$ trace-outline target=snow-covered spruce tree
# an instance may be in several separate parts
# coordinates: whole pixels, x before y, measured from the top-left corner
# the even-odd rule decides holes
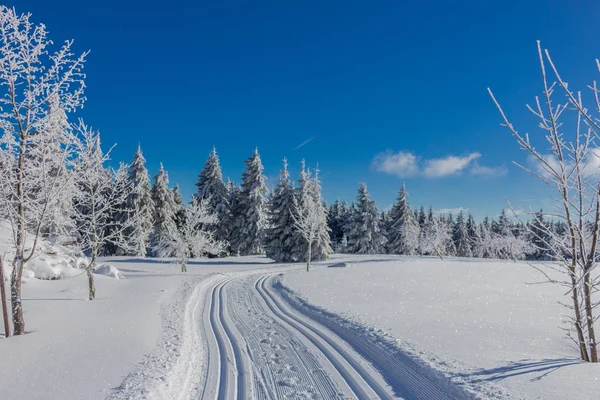
[[[342,203],[336,199],[329,209],[328,214],[327,221],[330,231],[331,238],[332,242],[334,248],[338,247],[340,242],[343,235],[343,217]]]
[[[454,226],[453,236],[453,240],[456,248],[456,255],[460,257],[473,257],[469,235],[465,221],[463,211],[461,210],[458,215],[457,220]]]
[[[405,184],[402,184],[398,197],[391,210],[389,216],[389,220],[387,244],[387,249],[389,253],[394,254],[412,255],[416,254],[419,246],[419,232],[420,228],[413,212],[410,208],[407,198],[407,194]]]
[[[380,214],[379,225],[381,233],[384,239],[384,243],[382,245],[382,253],[387,251],[387,246],[388,228],[390,225],[390,218],[389,213],[384,210],[382,210]]]
[[[328,216],[328,225],[330,229],[330,234],[334,251],[339,252],[345,251],[345,248],[341,240],[345,237],[346,229],[346,225],[348,224],[349,214],[349,209],[345,201],[340,202],[336,200],[329,209]]]
[[[505,209],[502,209],[500,215],[498,216],[498,220],[492,220],[491,225],[493,233],[500,235],[507,236],[511,229],[511,224]]]
[[[185,205],[178,184],[172,190],[172,195],[176,210],[175,215],[175,222],[178,229],[180,229],[185,219]]]
[[[230,210],[230,217],[228,221],[228,225],[227,229],[231,236],[234,231],[235,220],[237,219],[233,213],[238,211],[239,195],[241,190],[240,187],[229,178],[225,179],[225,185],[227,190],[228,196],[228,202]],[[228,253],[231,254],[233,251],[229,243]]]
[[[385,240],[380,230],[379,223],[379,214],[375,201],[371,200],[365,184],[361,182],[358,192],[356,210],[348,235],[348,251],[352,253],[363,254],[375,254],[382,253]]]
[[[231,246],[234,253],[240,255],[246,255],[263,254],[264,232],[266,224],[266,197],[268,190],[265,183],[266,178],[263,174],[263,167],[257,148],[251,157],[245,161],[246,169],[242,177],[242,183],[240,192],[238,194],[235,208],[232,213],[234,217],[233,230],[231,234]]]
[[[214,232],[215,239],[219,241],[225,241],[229,240],[230,233],[229,228],[230,213],[229,194],[224,182],[218,156],[215,147],[208,157],[203,168],[198,177],[198,181],[196,185],[198,189],[196,196],[199,200],[208,200],[208,207],[210,212],[216,215],[217,221],[215,224],[207,228]]]
[[[552,230],[551,229],[545,220],[543,210],[541,210],[533,215],[532,214],[533,219],[527,229],[530,233],[530,239],[533,247],[531,257],[534,260],[552,260],[553,258],[550,249],[552,241],[552,236],[547,233]]]
[[[419,230],[418,245],[418,251],[420,255],[437,255],[437,254],[429,252],[434,248],[427,243],[427,239],[426,232],[428,228],[433,222],[433,217],[434,219],[432,207],[430,205],[428,213],[424,217],[422,226],[420,220],[419,222],[420,232]]]
[[[470,246],[473,257],[480,257],[480,258],[484,256],[483,247],[481,241],[479,226],[477,224],[472,214],[469,214],[467,220],[466,226],[469,239]]]
[[[427,221],[427,215],[426,215],[424,206],[421,206],[419,210],[418,219],[417,219],[419,226],[420,229],[424,229]]]
[[[297,261],[293,259],[296,233],[294,226],[295,222],[293,216],[295,196],[294,191],[288,170],[287,159],[283,159],[283,168],[280,172],[278,183],[268,202],[268,227],[265,232],[265,250],[267,257],[279,262],[284,262]]]
[[[149,238],[153,228],[154,204],[152,198],[151,187],[149,175],[145,165],[146,161],[142,153],[141,147],[138,144],[138,148],[129,167],[129,180],[131,184],[131,190],[126,202],[125,208],[130,211],[122,215],[124,218],[133,220],[125,235],[130,244],[128,247],[133,250],[125,251],[127,255],[145,257],[149,246]]]
[[[151,192],[154,206],[154,215],[153,219],[154,225],[150,240],[150,245],[153,256],[157,254],[156,249],[160,241],[160,237],[165,235],[170,236],[172,231],[177,230],[177,214],[180,206],[176,202],[173,191],[169,187],[169,181],[168,174],[164,169],[163,165],[161,162],[159,171],[155,177]]]
[[[35,255],[38,248],[38,240],[44,227],[52,220],[51,210],[56,204],[56,200],[65,194],[65,189],[72,187],[72,174],[64,173],[69,170],[78,150],[78,138],[69,126],[54,132],[61,149],[51,155],[51,165],[47,165],[45,158],[31,157],[34,143],[50,133],[57,113],[71,113],[83,106],[85,98],[83,92],[85,86],[83,68],[87,52],[77,57],[73,56],[72,41],[67,41],[54,52],[44,24],[34,25],[29,14],[19,15],[14,9],[0,5],[0,128],[2,132],[0,147],[2,163],[4,168],[0,182],[0,203],[12,228],[12,244],[15,251],[11,276],[11,302],[14,334],[19,335],[25,332],[21,294],[22,275],[25,264]],[[43,194],[31,197],[32,193],[41,187],[45,188]],[[51,168],[59,168],[52,174],[48,173]]]
[[[447,218],[439,218],[446,224],[446,228],[448,232],[448,236],[452,239],[446,242],[446,247],[444,251],[445,255],[450,256],[456,256],[457,251],[453,236],[455,223],[452,214],[450,213]]]
[[[182,272],[186,272],[189,259],[193,256],[197,257],[218,256],[224,251],[227,246],[226,242],[216,240],[212,231],[206,229],[207,226],[216,223],[217,219],[216,215],[210,212],[207,200],[202,200],[194,199],[192,203],[185,209],[185,217],[182,225],[180,229],[168,232],[167,234],[161,236],[156,249],[158,257],[175,257],[180,264]]]
[[[492,230],[491,226],[492,226],[491,222],[489,221],[489,217],[486,216],[483,221],[479,226],[479,236],[480,240],[479,247],[483,258],[496,258],[496,252],[493,246],[493,235],[495,235]]]
[[[354,222],[356,218],[357,212],[356,206],[353,201],[348,208],[347,213],[346,213],[342,223],[343,235],[342,239],[343,245],[342,243],[343,252],[350,253],[351,251],[348,241],[349,235],[353,228]]]
[[[118,170],[107,169],[103,166],[109,159],[108,154],[104,154],[101,147],[99,134],[95,133],[86,126],[82,124],[79,129],[85,139],[74,173],[77,175],[77,189],[74,199],[74,219],[79,235],[78,245],[84,253],[90,256],[90,261],[86,268],[88,278],[89,300],[95,299],[96,290],[94,282],[93,271],[96,267],[97,259],[104,247],[109,244],[124,248],[129,245],[123,234],[133,220],[125,220],[122,224],[111,219],[112,215],[124,211],[120,208],[124,203],[130,191],[130,184],[128,180],[126,166],[122,164]]]
[[[536,97],[535,105],[529,108],[538,119],[544,137],[539,139],[532,135],[520,133],[511,123],[491,91],[488,89],[501,115],[503,121],[519,144],[537,164],[535,171],[524,168],[555,191],[558,200],[552,214],[565,223],[566,236],[564,241],[557,238],[550,243],[552,252],[557,255],[559,263],[550,265],[548,272],[543,272],[548,281],[568,286],[571,299],[570,311],[571,337],[578,347],[581,359],[585,361],[598,362],[598,356],[595,323],[597,319],[595,308],[598,302],[593,299],[598,284],[597,261],[599,257],[598,247],[600,228],[600,179],[596,168],[589,168],[597,163],[598,157],[597,139],[600,132],[598,113],[600,109],[599,91],[595,81],[591,86],[593,106],[584,106],[582,92],[573,92],[572,87],[563,80],[547,50],[543,50],[538,40],[538,51],[543,87],[542,99]],[[547,67],[552,75],[558,84],[548,83]],[[536,146],[538,140],[542,143],[550,142],[550,146]],[[539,148],[549,149],[550,154],[539,152]],[[551,236],[555,234],[549,229],[540,225]],[[560,101],[555,99],[557,89],[560,93]],[[556,276],[557,271],[563,273],[564,278]],[[530,215],[535,214],[532,210],[524,211]]]

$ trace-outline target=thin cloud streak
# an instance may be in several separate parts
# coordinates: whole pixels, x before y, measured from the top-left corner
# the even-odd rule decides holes
[[[293,149],[296,150],[297,150],[301,148],[312,141],[312,140],[316,138],[316,136],[313,136],[302,143]]]

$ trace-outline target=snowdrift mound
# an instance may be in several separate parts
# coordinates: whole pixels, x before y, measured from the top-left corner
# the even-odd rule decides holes
[[[53,280],[71,278],[82,273],[81,268],[87,266],[88,261],[78,249],[69,247],[59,243],[68,243],[67,239],[56,238],[45,240],[39,240],[33,258],[25,264],[23,275],[24,280],[34,278],[48,280]],[[12,265],[11,261],[15,254],[13,246],[11,225],[6,221],[2,220],[0,223],[0,254],[5,255],[5,280],[9,280],[12,272]],[[33,247],[33,241],[30,235],[27,241],[27,251]]]
[[[53,280],[67,278],[71,278],[80,274],[82,271],[73,267],[74,263],[70,265],[68,257],[53,255],[42,254],[41,256],[35,257],[24,265],[26,270],[33,272],[35,278],[40,279]]]
[[[104,264],[93,270],[95,274],[103,275],[117,279],[124,279],[124,277],[117,268],[109,264]]]

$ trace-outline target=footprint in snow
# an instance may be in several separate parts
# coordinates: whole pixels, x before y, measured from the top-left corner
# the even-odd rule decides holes
[[[282,362],[279,354],[275,353],[276,354],[273,354],[269,357],[272,363],[278,365],[280,365]]]
[[[298,371],[297,367],[294,366],[290,364],[285,364],[284,367],[286,370],[293,372],[297,372]]]
[[[292,393],[288,394],[285,395],[285,398],[292,399],[318,399],[319,395],[309,390],[305,390],[299,391],[294,390]]]
[[[278,382],[281,386],[292,387],[293,387],[297,386],[300,381],[300,379],[296,377],[288,377],[283,379]]]

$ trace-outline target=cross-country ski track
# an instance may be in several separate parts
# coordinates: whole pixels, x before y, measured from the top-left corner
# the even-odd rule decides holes
[[[188,297],[182,315],[179,355],[174,363],[167,369],[159,387],[150,388],[143,379],[152,373],[148,372],[149,363],[144,364],[145,371],[135,373],[138,389],[128,393],[113,393],[112,398],[195,399],[209,400],[282,399],[383,399],[433,400],[472,399],[476,397],[410,356],[392,352],[372,335],[361,335],[349,326],[343,326],[315,308],[298,301],[291,301],[289,293],[282,291],[277,276],[297,266],[213,275],[198,281]],[[121,389],[132,386],[126,379]]]

